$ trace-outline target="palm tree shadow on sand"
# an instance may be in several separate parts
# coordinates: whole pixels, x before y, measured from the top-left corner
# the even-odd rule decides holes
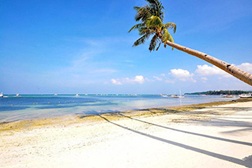
[[[240,165],[250,168],[252,168],[252,155],[245,157],[243,160],[236,158],[220,154],[205,150],[194,147],[180,143],[176,142],[146,133],[121,125],[110,120],[103,115],[99,114],[96,115],[103,119],[109,123],[121,128],[135,133],[152,139],[169,144],[182,148],[196,152],[206,155],[223,160],[234,163]],[[120,113],[116,113],[124,117],[140,122],[162,128],[185,133],[203,137],[210,138],[217,140],[225,141],[227,142],[236,143],[249,146],[252,146],[252,143],[239,141],[222,138],[206,135],[192,132],[176,129],[167,127],[153,123],[148,122],[130,117],[122,114]]]

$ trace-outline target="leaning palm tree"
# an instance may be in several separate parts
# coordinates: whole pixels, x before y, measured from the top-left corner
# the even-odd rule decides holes
[[[138,23],[132,27],[129,31],[130,32],[133,30],[138,30],[141,37],[134,42],[133,46],[137,46],[144,43],[148,39],[152,36],[150,41],[149,50],[151,51],[158,50],[162,43],[165,47],[168,45],[172,47],[185,52],[192,55],[204,60],[212,64],[230,74],[244,82],[252,86],[252,74],[244,71],[230,64],[209,55],[205,53],[197,51],[175,43],[174,42],[173,38],[167,29],[172,29],[175,34],[176,30],[176,24],[172,22],[163,23],[164,15],[163,11],[164,7],[159,0],[145,0],[149,3],[145,6],[141,7],[133,7],[137,12],[135,16],[135,19]]]

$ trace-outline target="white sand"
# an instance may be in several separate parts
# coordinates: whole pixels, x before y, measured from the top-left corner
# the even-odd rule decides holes
[[[20,168],[24,167],[37,168],[47,168],[51,167],[56,168],[72,167],[91,168],[103,168],[107,167],[114,168],[201,168],[215,168],[219,167],[224,168],[252,167],[252,102],[246,102],[219,106],[219,107],[205,109],[200,112],[172,114],[151,117],[123,118],[119,120],[113,120],[108,116],[104,115],[102,121],[91,121],[85,120],[81,123],[72,124],[65,127],[62,125],[51,125],[38,128],[28,129],[24,129],[17,131],[6,131],[0,133],[0,168]]]

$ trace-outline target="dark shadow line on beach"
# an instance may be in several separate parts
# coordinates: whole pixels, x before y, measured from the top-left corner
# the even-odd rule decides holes
[[[227,156],[220,154],[216,153],[201,149],[187,145],[180,143],[169,140],[159,137],[153,135],[138,131],[122,125],[116,123],[111,121],[105,117],[101,115],[97,114],[100,117],[109,123],[110,123],[121,128],[135,133],[138,134],[145,136],[152,139],[160,141],[166,143],[183,148],[189,150],[200,153],[206,155],[223,160],[237,164],[250,168],[250,164],[248,164],[243,160],[228,156]]]
[[[127,118],[140,122],[148,124],[154,126],[175,131],[188,134],[199,136],[213,139],[223,141],[234,143],[250,146],[252,146],[252,143],[240,141],[234,140],[223,138],[207,135],[193,132],[187,131],[182,130],[168,127],[167,126],[163,126],[158,124],[152,123],[145,121],[139,119],[133,118],[129,116],[123,115],[125,114],[117,113],[120,115]]]
[[[209,113],[213,115],[220,115],[220,113],[215,111],[215,109],[223,109],[227,111],[231,114],[236,111],[239,110],[244,112],[252,110],[252,107],[210,107],[192,106],[194,107],[190,110],[194,110],[193,111],[180,109],[164,108],[159,108],[141,109],[136,111],[146,111],[150,113],[155,115],[156,114],[162,113],[163,114],[174,114],[178,115],[193,114],[202,114]],[[206,108],[211,108],[210,110],[204,111],[197,111]],[[181,107],[183,107],[182,105]],[[225,115],[224,117],[226,117]],[[186,109],[186,106],[185,107]]]
[[[244,128],[242,129],[237,129],[228,131],[224,131],[221,133],[226,133],[226,134],[239,132],[248,131],[252,130],[252,128]]]
[[[213,106],[209,106],[211,107],[207,107],[205,108],[216,109],[229,109],[237,111],[237,110],[240,111],[247,110],[251,110],[252,108],[252,107],[249,106],[245,107],[233,107],[235,106],[231,107],[223,107]]]
[[[220,118],[231,119],[238,119],[247,120],[251,120],[252,118],[252,117],[245,117],[247,118],[243,117],[239,117],[235,118],[236,117],[229,117],[225,116]],[[246,122],[246,121],[245,120],[245,122]]]
[[[214,119],[211,121],[211,125],[216,126],[230,126],[241,127],[245,127],[252,128],[252,124],[251,122],[243,121],[230,120],[223,118],[217,118],[215,119]],[[205,122],[205,124],[210,124],[207,122]],[[200,120],[199,122],[201,122]]]

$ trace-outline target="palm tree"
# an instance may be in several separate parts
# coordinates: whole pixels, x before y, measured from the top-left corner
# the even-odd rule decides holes
[[[150,36],[152,36],[149,47],[150,51],[158,50],[161,44],[163,43],[165,48],[167,44],[173,48],[177,49],[204,60],[212,64],[230,74],[244,82],[252,86],[252,74],[251,74],[240,69],[231,64],[225,62],[207,54],[175,43],[174,42],[173,38],[167,29],[172,29],[175,34],[176,30],[176,24],[172,22],[169,22],[165,24],[163,23],[164,15],[163,11],[164,7],[159,0],[145,0],[149,3],[145,6],[141,7],[133,7],[137,12],[135,16],[135,20],[140,23],[138,23],[132,27],[129,31],[130,32],[133,30],[138,30],[139,34],[141,37],[134,42],[133,46],[137,46],[144,43]]]

